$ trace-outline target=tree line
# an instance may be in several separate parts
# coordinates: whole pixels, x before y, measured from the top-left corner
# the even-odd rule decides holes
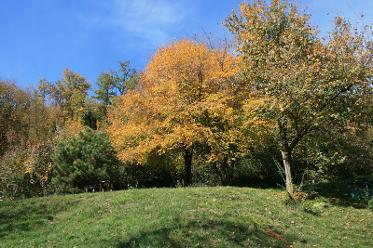
[[[3,196],[40,195],[56,192],[75,192],[144,187],[202,184],[225,185],[275,185],[284,183],[290,199],[295,197],[295,184],[370,175],[373,171],[372,112],[373,46],[371,25],[358,30],[342,17],[335,18],[334,29],[324,38],[310,22],[310,16],[284,1],[273,0],[270,4],[258,0],[241,4],[238,14],[234,12],[223,22],[234,38],[231,42],[216,42],[185,39],[173,42],[157,50],[143,71],[137,72],[131,68],[129,62],[120,62],[119,69],[99,74],[93,96],[88,95],[91,86],[84,77],[68,69],[64,71],[62,79],[54,83],[41,79],[36,90],[21,90],[15,83],[2,80],[0,84],[0,191]]]

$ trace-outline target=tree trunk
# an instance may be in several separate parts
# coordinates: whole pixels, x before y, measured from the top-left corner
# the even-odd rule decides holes
[[[294,189],[292,180],[291,169],[291,153],[288,151],[283,150],[285,149],[281,149],[281,153],[284,167],[285,175],[285,179],[286,189],[291,199],[294,199]]]
[[[294,199],[294,188],[292,180],[291,169],[291,149],[289,145],[287,134],[286,123],[286,119],[282,118],[278,121],[280,136],[280,149],[282,157],[285,174],[285,183],[287,192],[290,198],[290,199]]]
[[[225,182],[224,177],[221,171],[215,162],[214,164],[213,162],[213,167],[218,175],[220,179],[222,185],[224,185]]]
[[[186,148],[185,147],[184,154],[184,186],[188,186],[191,184],[192,178],[192,152],[190,149]]]

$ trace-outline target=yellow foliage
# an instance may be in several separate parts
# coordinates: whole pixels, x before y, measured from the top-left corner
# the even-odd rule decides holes
[[[84,127],[80,120],[67,120],[65,123],[65,124],[58,134],[58,139],[63,139],[77,135],[79,133],[84,130]]]
[[[242,139],[241,135],[237,128],[238,119],[232,104],[233,102],[231,94],[232,77],[235,69],[233,58],[227,53],[222,51],[209,49],[203,44],[187,40],[181,40],[158,50],[153,57],[142,76],[141,81],[137,89],[131,90],[119,99],[109,115],[111,124],[107,130],[115,147],[122,161],[143,161],[150,152],[156,151],[160,153],[182,149],[192,149],[198,145],[207,145],[211,148],[210,160],[218,160],[223,155],[223,149],[229,150],[232,143],[238,144],[237,139]]]

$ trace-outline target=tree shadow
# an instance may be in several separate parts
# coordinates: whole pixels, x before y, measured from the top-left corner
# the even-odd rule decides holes
[[[157,228],[153,230],[145,231],[141,232],[136,235],[125,240],[120,240],[115,243],[115,247],[119,248],[146,247],[172,247],[176,248],[187,247],[290,247],[296,237],[285,237],[281,234],[269,228],[265,230],[261,230],[254,222],[248,223],[240,223],[224,220],[197,219],[183,224],[178,220],[175,220],[171,226],[167,227]]]
[[[39,199],[17,200],[0,202],[0,239],[6,236],[29,231],[43,225],[53,224],[54,219],[56,214],[61,211],[65,209],[74,205],[78,204],[79,200],[68,200],[63,202],[57,201],[53,201],[53,204],[49,203],[47,199]]]
[[[330,204],[336,205],[344,207],[353,207],[359,209],[366,208],[368,204],[369,199],[373,198],[373,180],[357,179],[359,180],[343,180],[336,182],[325,182],[314,184],[304,185],[301,190],[309,194],[309,198],[314,198],[320,196],[327,198]]]

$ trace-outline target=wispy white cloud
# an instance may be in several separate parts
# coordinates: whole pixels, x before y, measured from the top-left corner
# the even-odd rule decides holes
[[[124,32],[129,33],[138,38],[146,40],[154,45],[158,45],[162,44],[170,39],[173,31],[177,29],[177,25],[183,20],[186,14],[185,8],[182,7],[180,0],[179,2],[168,0],[111,0],[108,12],[108,16],[102,16],[100,22],[120,28]]]

